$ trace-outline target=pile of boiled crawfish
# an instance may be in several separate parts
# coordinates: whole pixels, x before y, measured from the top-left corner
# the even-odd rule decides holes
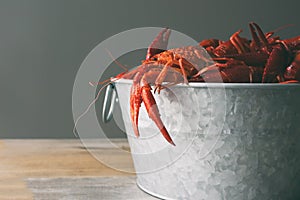
[[[240,36],[241,30],[234,33],[227,42],[216,39],[210,39],[201,41],[198,46],[190,46],[166,50],[171,31],[167,29],[162,30],[153,41],[148,49],[146,57],[142,64],[133,70],[125,73],[120,74],[114,78],[132,79],[133,82],[130,93],[130,109],[132,125],[136,136],[139,137],[138,120],[140,107],[143,101],[149,116],[155,123],[166,140],[171,144],[175,145],[160,117],[159,110],[156,104],[152,91],[151,85],[154,85],[154,93],[159,92],[170,85],[181,83],[198,82],[250,83],[296,83],[300,82],[300,36],[289,39],[282,39],[277,36],[274,36],[274,32],[263,32],[261,28],[255,23],[251,22],[249,25],[252,39],[244,38]],[[210,59],[205,55],[209,55]]]

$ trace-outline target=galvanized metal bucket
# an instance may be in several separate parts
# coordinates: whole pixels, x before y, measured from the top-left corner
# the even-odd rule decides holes
[[[192,83],[188,85],[177,85],[161,91],[160,95],[154,94],[163,121],[177,146],[173,146],[166,142],[153,122],[148,116],[142,104],[139,121],[140,138],[135,138],[130,120],[129,101],[130,89],[132,82],[128,80],[118,80],[115,85],[130,146],[137,175],[137,183],[140,188],[150,194],[165,199],[203,199],[222,200],[226,199],[235,200],[260,199],[264,200],[271,199],[300,199],[300,85],[292,84],[287,85],[275,84],[248,84]]]

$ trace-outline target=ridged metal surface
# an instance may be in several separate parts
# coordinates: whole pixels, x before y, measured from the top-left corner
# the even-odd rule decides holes
[[[141,138],[134,137],[129,115],[129,100],[130,82],[121,80],[116,85],[126,129],[137,174],[140,187],[153,194],[171,199],[192,199],[237,200],[300,199],[300,102],[300,85],[258,84],[212,84],[194,83],[189,86],[175,86],[162,91],[160,95],[155,95],[162,119],[174,140],[176,147],[172,146],[166,142],[154,124],[149,118],[142,104],[139,123]]]

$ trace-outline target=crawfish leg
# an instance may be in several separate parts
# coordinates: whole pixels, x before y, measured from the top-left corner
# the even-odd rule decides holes
[[[171,63],[172,65],[172,61],[168,61],[163,67],[163,68],[160,73],[157,77],[155,81],[155,88],[154,92],[156,92],[157,91],[159,95],[161,88],[162,90],[162,83],[165,79],[167,75],[168,71],[168,68],[169,70]]]
[[[244,44],[239,35],[242,31],[240,30],[238,31],[231,36],[230,39],[231,43],[234,45],[237,50],[239,54],[245,53],[246,52],[246,48]]]
[[[156,92],[156,90],[159,94],[162,88],[162,82],[165,81],[169,71],[167,70],[172,69],[174,73],[174,74],[178,73],[175,69],[177,68],[170,68],[170,65],[171,67],[173,63],[174,65],[174,60],[170,60],[172,61],[167,62],[163,68],[161,72],[157,78],[155,82],[156,87],[155,88],[154,92]],[[183,63],[183,59],[184,58],[180,57],[178,62],[175,62],[175,64],[178,64],[180,68],[181,75],[185,84],[188,84],[187,76]],[[179,82],[179,78],[175,75],[175,79],[171,81],[173,82]]]
[[[151,76],[150,72],[143,75],[143,76],[140,83],[141,87],[141,93],[142,99],[146,108],[147,112],[149,116],[155,123],[166,140],[171,144],[175,146],[174,142],[173,141],[163,123],[160,117],[159,111],[155,100],[151,91],[151,87],[147,80],[148,76]]]
[[[124,75],[123,74],[121,78],[126,79],[134,79],[134,77],[136,74],[140,69],[138,67],[134,69],[128,72],[127,71]]]
[[[163,89],[170,86],[175,85],[179,83],[183,82],[182,74],[181,74],[179,70],[176,70],[172,69],[172,71],[168,71],[168,72],[165,78],[165,81],[168,82],[166,85],[162,86],[161,90],[162,89]],[[150,83],[155,83],[155,82],[157,78],[161,73],[161,68],[152,68],[154,69],[150,69],[147,73],[147,82]],[[154,90],[155,92],[155,89]]]
[[[181,58],[183,57],[179,58],[179,64],[182,74],[184,81],[185,84],[189,84],[188,83],[186,72],[184,68],[183,62],[183,58]]]

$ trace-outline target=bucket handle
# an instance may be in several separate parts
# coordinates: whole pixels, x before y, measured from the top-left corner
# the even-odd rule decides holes
[[[106,123],[110,121],[112,119],[114,107],[117,96],[114,83],[111,83],[107,86],[105,95],[103,104],[102,119],[104,123]]]

